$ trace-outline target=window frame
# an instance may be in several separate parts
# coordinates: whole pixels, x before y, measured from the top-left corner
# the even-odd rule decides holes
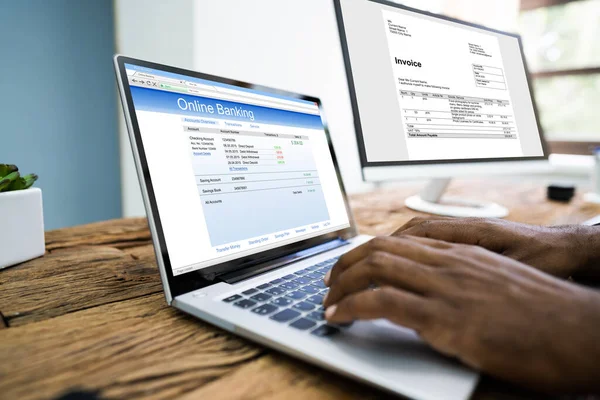
[[[575,141],[553,140],[546,140],[551,153],[578,154],[583,154],[587,155],[592,154],[594,148],[600,145],[600,141]],[[536,72],[530,72],[532,81],[541,78],[547,78],[569,76],[575,76],[600,74],[600,65],[591,67],[572,69],[565,69],[547,70]],[[563,5],[576,2],[582,0],[520,0],[520,13],[537,9]]]

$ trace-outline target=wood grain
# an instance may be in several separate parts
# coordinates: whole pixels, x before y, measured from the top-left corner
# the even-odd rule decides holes
[[[0,311],[10,326],[17,326],[112,302],[129,299],[149,294],[163,292],[154,258],[135,259],[130,255],[116,248],[101,246],[80,246],[59,249],[17,267],[0,272]]]
[[[161,293],[130,300],[122,301],[68,314],[52,319],[20,327],[0,330],[0,352],[2,359],[0,366],[0,397],[8,399],[29,399],[53,397],[74,388],[99,391],[102,398],[170,398],[189,391],[221,377],[244,363],[260,356],[265,351],[245,341],[168,307]]]
[[[388,393],[357,383],[325,370],[320,369],[283,355],[275,353],[269,353],[263,357],[246,363],[241,367],[217,380],[188,393],[179,399],[184,400],[202,399],[223,400],[246,398],[261,399],[323,399],[370,399],[397,398]],[[222,390],[225,386],[229,390]]]
[[[154,246],[151,244],[146,245],[142,245],[142,246],[126,248],[122,249],[123,252],[130,255],[133,259],[145,263],[149,264],[156,265],[156,259],[154,250]]]
[[[139,246],[151,243],[151,238],[146,218],[130,218],[126,219],[111,220],[56,230],[46,232],[46,250],[51,251],[61,248],[65,248],[86,245],[109,245],[116,248],[123,248]]]

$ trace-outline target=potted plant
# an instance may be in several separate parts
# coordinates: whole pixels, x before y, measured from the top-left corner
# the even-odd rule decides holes
[[[0,269],[13,265],[41,256],[45,253],[44,230],[42,206],[42,194],[40,189],[31,187],[37,179],[37,175],[33,174],[21,176],[16,165],[0,164]]]

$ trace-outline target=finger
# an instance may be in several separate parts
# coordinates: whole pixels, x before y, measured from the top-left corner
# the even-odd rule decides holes
[[[343,272],[332,284],[323,304],[327,307],[340,301],[345,297],[367,289],[374,284],[378,286],[388,286],[402,289],[411,292],[423,295],[439,288],[438,279],[432,272],[430,268],[406,258],[388,253],[376,251]]]
[[[357,293],[343,299],[337,304],[326,309],[325,316],[328,321],[334,323],[342,323],[357,320],[367,320],[385,318],[396,323],[418,331],[423,330],[434,317],[435,309],[431,300],[400,290],[389,287],[385,287],[378,290],[370,290]]]
[[[426,223],[429,221],[446,220],[450,220],[453,218],[445,217],[414,217],[406,223],[395,231],[392,235],[403,234],[404,231],[415,226]]]
[[[455,244],[442,240],[425,237],[413,236],[402,236],[401,239],[417,242],[427,246],[439,249],[448,249],[456,246]]]
[[[369,248],[373,246],[373,240],[379,240],[377,237],[351,250],[347,253],[343,254],[334,265],[327,273],[324,278],[324,283],[328,286],[336,279],[338,275],[357,262],[366,257],[369,252]]]
[[[381,251],[401,256],[426,265],[440,265],[443,261],[443,256],[439,249],[449,245],[448,244],[438,243],[434,245],[434,241],[423,242],[406,237],[392,237],[382,236],[377,237],[341,256],[338,261],[328,273],[325,278],[325,284],[330,285],[344,271],[354,264],[365,258],[370,254],[376,251]],[[438,248],[433,246],[439,246]]]
[[[402,235],[430,238],[449,242],[467,244],[478,244],[480,240],[486,236],[487,231],[483,225],[476,219],[464,218],[466,219],[434,220],[413,226],[403,231]]]

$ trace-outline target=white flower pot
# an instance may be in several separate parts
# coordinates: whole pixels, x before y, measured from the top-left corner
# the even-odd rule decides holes
[[[0,192],[0,269],[10,266],[41,256],[45,253],[44,230],[42,203],[42,191],[38,188],[30,188],[24,190],[9,192]]]

